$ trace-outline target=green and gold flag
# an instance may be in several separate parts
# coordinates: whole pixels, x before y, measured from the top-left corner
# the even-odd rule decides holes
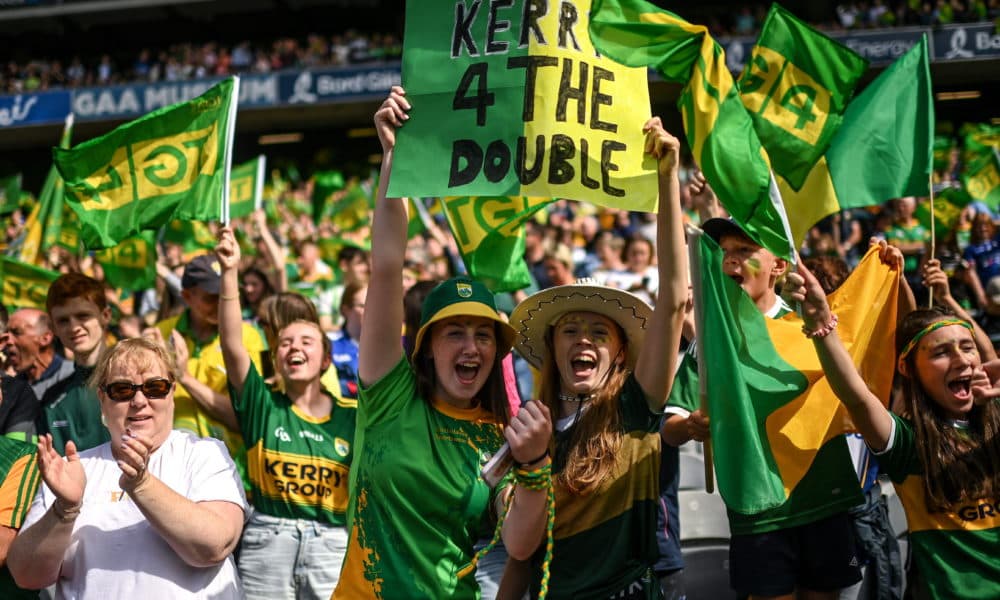
[[[754,514],[783,505],[793,495],[813,506],[824,493],[828,500],[837,493],[822,476],[829,460],[847,461],[846,447],[842,457],[820,451],[830,441],[853,428],[849,416],[829,385],[811,340],[802,334],[802,321],[793,312],[780,319],[766,318],[746,293],[721,270],[722,250],[706,235],[701,235],[698,250],[701,268],[700,293],[704,309],[703,326],[699,330],[699,339],[711,341],[702,349],[707,371],[706,388],[715,466],[720,492],[729,510],[744,514]],[[891,390],[893,371],[885,368],[885,348],[893,348],[900,274],[879,261],[876,249],[871,249],[844,284],[829,296],[831,308],[839,318],[838,332],[861,375],[874,394],[887,403]],[[816,462],[819,477],[805,478]]]
[[[934,195],[933,212],[936,238],[940,240],[944,238],[953,230],[964,207],[973,200],[964,189],[948,187],[941,190]],[[918,202],[913,215],[928,232],[931,227],[931,215],[930,202]]]
[[[633,210],[655,211],[657,196],[656,162],[644,156],[643,125],[650,115],[646,68],[626,68],[596,52],[586,31],[591,0],[578,0],[546,3],[530,1],[499,3],[426,0],[407,3],[402,78],[412,109],[404,126],[398,130],[388,194],[392,197],[508,196],[520,197],[564,197]]]
[[[230,217],[234,219],[248,216],[255,210],[262,207],[264,178],[266,171],[266,159],[265,155],[259,155],[257,158],[232,168],[230,180]]]
[[[89,249],[107,248],[146,229],[155,229],[174,219],[220,220],[228,203],[227,183],[238,93],[238,78],[233,77],[218,84],[195,99],[156,110],[109,133],[68,150],[53,150],[54,160],[66,184],[67,200],[79,216],[84,244]]]
[[[967,192],[974,199],[984,203],[995,211],[1000,207],[1000,151],[994,148],[987,149],[967,163],[961,178]]]
[[[156,260],[155,231],[143,231],[139,235],[126,239],[115,246],[95,253],[95,258],[102,267],[107,282],[113,287],[130,291],[142,290],[152,288],[156,281]]]
[[[682,114],[685,131],[695,159],[723,205],[737,223],[760,245],[785,258],[791,258],[791,246],[780,197],[771,174],[770,161],[756,133],[752,119],[740,98],[738,89],[726,64],[723,50],[711,37],[704,26],[694,25],[644,0],[594,0],[590,20],[590,36],[598,52],[628,66],[655,68],[666,80],[683,85],[678,102]]]
[[[0,216],[4,215],[8,215],[16,211],[19,206],[21,193],[22,177],[22,173],[18,173],[0,178]]]
[[[769,155],[775,173],[783,177],[795,189],[801,188],[811,168],[825,152],[842,120],[842,115],[858,82],[868,67],[867,61],[852,50],[816,31],[777,4],[773,4],[739,84],[742,101],[752,116],[757,133]]]
[[[532,283],[524,258],[524,223],[538,211],[552,202],[552,198],[466,196],[443,198],[445,213],[469,274],[495,292],[505,292],[523,289]]]
[[[336,210],[334,203],[334,193],[345,188],[345,182],[342,172],[335,170],[321,171],[314,174],[313,179],[312,201],[313,219],[317,223],[324,218],[332,216]]]
[[[58,277],[59,273],[21,262],[8,257],[1,257],[0,262],[0,281],[2,281],[2,304],[9,308],[34,308],[45,310],[48,291],[51,283]]]
[[[811,227],[825,216],[844,209],[877,205],[893,198],[928,195],[933,161],[934,111],[930,76],[927,40],[926,36],[885,70],[848,105],[842,123],[825,154],[814,166],[801,189],[796,190],[779,176],[778,181],[796,245],[800,245]]]
[[[188,262],[197,256],[213,251],[217,243],[216,237],[205,222],[191,220],[173,220],[164,228],[163,242],[181,246],[184,262]]]
[[[19,246],[18,260],[28,264],[38,264],[47,250],[60,241],[65,206],[64,193],[64,183],[54,164],[49,170],[36,204],[25,221],[23,237]],[[71,140],[74,118],[72,113],[66,118],[59,148],[68,148]]]

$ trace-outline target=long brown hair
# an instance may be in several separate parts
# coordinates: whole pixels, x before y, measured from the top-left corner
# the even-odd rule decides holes
[[[588,402],[589,406],[579,416],[566,446],[564,468],[555,476],[557,481],[573,494],[587,495],[593,492],[600,482],[608,478],[615,464],[623,442],[624,433],[617,399],[629,373],[625,365],[612,365],[606,381]],[[561,378],[554,356],[554,326],[558,319],[548,326],[545,336],[546,351],[541,370],[541,398],[553,415],[559,415]],[[628,354],[628,340],[620,326],[615,323],[622,345],[620,352]]]
[[[1000,495],[1000,405],[995,401],[973,406],[968,415],[969,431],[960,431],[950,424],[941,407],[928,396],[916,376],[916,351],[909,353],[904,362],[911,376],[902,376],[905,407],[912,421],[915,433],[917,450],[924,470],[925,494],[928,507],[933,511],[943,511],[958,503],[986,498],[993,499]],[[957,317],[942,307],[913,311],[904,318],[897,331],[896,340],[897,356],[909,340],[930,324],[943,319]]]
[[[490,369],[490,373],[481,390],[477,393],[476,397],[483,408],[491,413],[497,422],[506,426],[510,421],[510,410],[503,378],[502,365],[503,356],[498,352]],[[432,401],[437,383],[434,363],[430,348],[430,340],[432,336],[433,328],[438,326],[442,323],[434,323],[423,337],[420,350],[412,362],[414,370],[418,395],[428,402]],[[494,323],[495,340],[499,340],[501,336],[498,323]]]

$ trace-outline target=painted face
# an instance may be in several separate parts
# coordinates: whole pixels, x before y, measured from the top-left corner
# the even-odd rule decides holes
[[[485,384],[495,363],[497,348],[494,321],[485,317],[457,316],[434,323],[430,333],[430,350],[433,357],[436,379],[435,394],[442,400],[459,407],[469,407]]]
[[[219,295],[206,292],[199,288],[195,287],[183,290],[182,295],[189,308],[191,314],[196,322],[204,324],[218,324],[218,309]]]
[[[306,323],[292,323],[279,332],[275,357],[276,368],[286,381],[307,382],[317,379],[322,375],[328,357],[323,348],[322,333],[316,326]]]
[[[736,235],[727,235],[722,237],[720,244],[723,254],[723,272],[738,283],[748,294],[755,303],[769,293],[773,294],[773,279],[778,273],[774,272],[779,268],[778,260],[772,253],[756,244],[744,236]]]
[[[99,345],[105,334],[105,329],[110,321],[110,309],[101,310],[92,302],[82,298],[73,298],[61,305],[53,307],[51,311],[51,317],[55,332],[64,345],[76,355],[90,355]]]
[[[915,363],[917,379],[930,398],[940,407],[949,418],[964,419],[973,405],[973,398],[970,388],[970,383],[974,370],[982,363],[972,334],[966,327],[959,325],[949,325],[928,333],[918,344],[915,350]]]
[[[562,392],[568,394],[589,394],[605,384],[609,373],[614,365],[622,363],[625,359],[625,348],[617,325],[609,318],[596,313],[586,312],[573,312],[565,315],[558,320],[553,330],[553,352],[557,368],[560,374]]]
[[[173,395],[175,383],[164,398],[148,398],[142,390],[137,390],[131,400],[115,401],[109,398],[102,384],[98,393],[105,422],[114,444],[128,430],[151,438],[154,448],[159,447],[167,438],[173,427],[174,402]],[[163,378],[173,380],[167,367],[151,354],[151,366],[145,369],[137,369],[127,364],[113,365],[104,384],[127,382],[134,384],[140,384],[153,379]]]

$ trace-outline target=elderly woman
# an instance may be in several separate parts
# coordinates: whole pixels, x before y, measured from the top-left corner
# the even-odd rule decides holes
[[[239,475],[223,444],[172,430],[175,382],[167,349],[149,339],[126,339],[102,354],[93,375],[104,421],[112,441],[79,454],[72,440],[66,444],[65,460],[54,451],[50,435],[38,442],[38,464],[44,484],[36,496],[7,560],[17,585],[34,590],[55,584],[58,598],[99,598],[242,598],[242,592],[231,553],[238,543],[247,508]]]

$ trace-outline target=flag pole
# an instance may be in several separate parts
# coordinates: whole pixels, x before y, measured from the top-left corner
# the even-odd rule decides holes
[[[931,231],[930,242],[930,259],[934,259],[936,252],[936,224],[934,194],[933,168],[929,177],[929,197],[930,227]],[[933,308],[934,302],[933,290],[928,290],[928,308]]]
[[[224,171],[223,184],[221,200],[220,220],[224,226],[228,226],[230,222],[230,189],[232,154],[232,150],[234,143],[235,125],[239,98],[240,78],[237,74],[232,76],[233,83],[229,106],[229,111],[226,126],[226,142],[223,167]]]
[[[266,156],[262,154],[258,156],[257,173],[255,184],[254,210],[256,211],[262,209],[263,199],[263,194],[264,180],[266,172]]]
[[[704,234],[702,230],[691,225],[686,225],[688,254],[695,318],[695,325],[696,337],[690,342],[695,344],[699,384],[699,407],[703,414],[708,417],[706,359],[704,355],[704,342],[698,338],[704,330],[704,311],[700,251],[700,236]],[[705,490],[712,494],[715,490],[714,479],[714,462],[712,449],[711,436],[703,442],[704,458]]]

